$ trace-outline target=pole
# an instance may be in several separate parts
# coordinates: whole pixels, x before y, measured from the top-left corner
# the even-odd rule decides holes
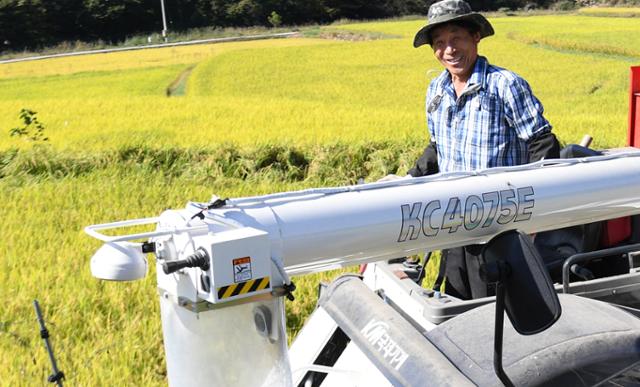
[[[161,9],[163,25],[162,35],[164,42],[167,42],[168,41],[167,36],[167,29],[166,16],[165,11],[164,0],[160,0],[161,4]]]
[[[53,369],[53,373],[49,376],[48,381],[51,383],[56,383],[59,387],[63,386],[62,380],[65,378],[64,373],[59,370],[55,359],[51,345],[49,341],[49,334],[44,322],[38,301],[34,300],[33,304],[36,312],[38,322],[40,326],[40,336],[44,341]]]

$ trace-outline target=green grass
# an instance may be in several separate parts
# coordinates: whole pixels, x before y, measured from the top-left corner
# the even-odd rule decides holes
[[[412,36],[424,23],[421,19],[330,26],[329,31],[340,29],[386,38],[364,41],[293,39],[198,46],[68,58],[0,66],[0,193],[1,197],[0,292],[5,302],[0,311],[0,385],[44,385],[50,367],[38,333],[31,302],[38,297],[47,318],[61,368],[67,373],[70,385],[162,385],[166,383],[160,324],[153,271],[145,280],[128,284],[99,282],[91,277],[87,261],[99,244],[81,232],[89,224],[157,215],[166,208],[181,208],[188,200],[206,201],[214,194],[234,197],[355,182],[360,176],[372,181],[388,173],[405,173],[427,140],[423,108],[426,85],[441,69],[428,48],[412,49]],[[629,65],[640,60],[640,30],[631,19],[548,15],[543,16],[491,18],[497,34],[482,41],[480,51],[493,63],[523,74],[543,103],[557,136],[565,143],[576,142],[587,132],[595,137],[595,148],[625,145]],[[314,305],[317,282],[335,276],[335,272],[297,278],[297,301],[287,304],[290,335],[295,334]],[[8,135],[8,130],[21,124],[17,115],[23,107],[37,111],[51,143],[37,146]],[[193,67],[182,96],[166,98],[166,89],[186,69]],[[428,283],[434,280],[436,260],[430,266]]]

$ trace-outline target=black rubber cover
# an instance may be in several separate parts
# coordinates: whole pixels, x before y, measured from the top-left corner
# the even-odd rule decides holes
[[[387,379],[393,386],[470,386],[474,385],[428,340],[419,331],[366,286],[358,276],[348,275],[339,278],[332,282],[322,294],[319,304],[336,322],[339,326]]]
[[[630,367],[637,371],[640,365],[640,319],[607,303],[571,295],[560,295],[563,311],[562,316],[550,329],[536,335],[526,336],[519,335],[507,321],[504,325],[503,362],[506,373],[516,386],[593,386]],[[479,386],[502,386],[493,369],[493,345],[495,304],[488,304],[465,313],[443,323],[428,333],[427,337],[470,379]],[[638,385],[640,380],[636,379],[634,384],[619,384],[624,386]]]

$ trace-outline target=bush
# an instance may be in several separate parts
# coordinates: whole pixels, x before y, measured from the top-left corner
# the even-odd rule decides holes
[[[552,9],[559,11],[570,11],[576,9],[576,5],[575,1],[571,0],[562,0],[552,5]]]
[[[276,12],[274,11],[273,10],[268,18],[268,21],[271,26],[276,27],[276,28],[282,25],[282,19],[280,15]]]

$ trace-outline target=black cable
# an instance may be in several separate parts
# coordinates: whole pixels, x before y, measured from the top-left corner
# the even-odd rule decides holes
[[[295,291],[296,287],[294,283],[291,280],[290,284],[284,284],[283,287],[285,291],[285,295],[288,300],[290,301],[294,301],[295,299],[295,297],[293,295],[293,291]]]
[[[204,220],[205,215],[203,214],[207,210],[216,209],[222,207],[227,204],[227,203],[229,199],[228,198],[222,199],[219,198],[214,201],[210,203],[204,208],[202,208],[202,210],[195,214],[189,219],[190,221],[197,217],[201,220]]]

